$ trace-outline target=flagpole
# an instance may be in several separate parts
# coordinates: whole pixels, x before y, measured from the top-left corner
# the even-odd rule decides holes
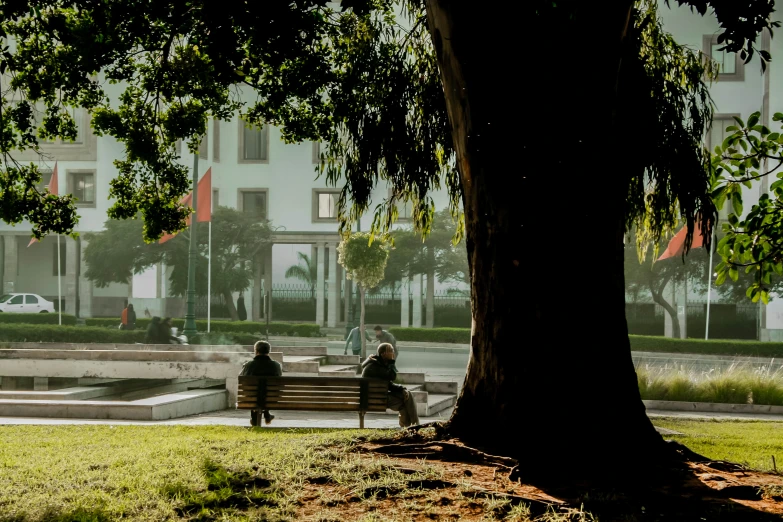
[[[207,301],[207,332],[210,333],[211,321],[211,227],[212,222],[210,218],[208,226],[208,278]]]
[[[187,308],[184,327],[183,334],[189,337],[197,335],[195,315],[195,308],[196,292],[195,288],[196,280],[196,263],[198,255],[197,238],[197,222],[198,180],[198,163],[199,159],[198,152],[195,152],[193,156],[193,164],[192,181],[193,185],[191,201],[193,212],[191,219],[190,232],[190,240],[188,260]]]
[[[705,340],[709,340],[710,311],[711,299],[711,289],[712,269],[713,263],[714,241],[714,228],[712,231],[712,236],[710,246],[709,267],[707,277],[707,298],[706,315],[705,336]]]
[[[62,309],[61,286],[61,257],[60,238],[60,234],[57,234],[57,255],[58,277],[58,323],[61,327],[62,323]]]

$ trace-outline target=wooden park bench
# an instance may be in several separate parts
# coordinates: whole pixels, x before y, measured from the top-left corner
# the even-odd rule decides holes
[[[387,397],[388,383],[381,380],[352,377],[276,377],[238,376],[237,409],[283,411],[351,411],[359,413],[360,428],[364,428],[364,417],[366,412],[385,412],[387,408]]]

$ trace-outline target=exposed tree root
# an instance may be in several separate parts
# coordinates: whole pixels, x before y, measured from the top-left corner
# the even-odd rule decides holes
[[[424,443],[397,443],[383,445],[370,449],[370,451],[400,458],[425,458],[436,460],[493,465],[509,470],[518,465],[518,461],[511,458],[487,454],[479,450],[451,442],[441,441],[432,441]]]

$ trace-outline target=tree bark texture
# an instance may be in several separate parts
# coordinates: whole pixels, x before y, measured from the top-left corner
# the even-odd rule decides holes
[[[463,193],[467,249],[471,273],[473,323],[470,360],[464,385],[449,425],[452,433],[478,446],[500,446],[534,470],[626,461],[630,449],[642,459],[663,444],[646,415],[632,361],[625,317],[623,257],[625,178],[622,153],[613,147],[614,128],[622,54],[631,25],[632,0],[583,4],[572,2],[539,2],[543,14],[537,17],[529,2],[508,3],[500,10],[481,7],[465,0],[426,0],[428,20],[442,78]],[[587,306],[569,307],[574,290],[598,298]]]
[[[680,327],[679,320],[676,309],[663,297],[663,293],[667,285],[672,278],[671,274],[665,277],[658,288],[656,288],[651,273],[648,285],[650,290],[653,301],[664,309],[669,316],[672,323],[672,334],[673,338],[678,339],[680,338]]]
[[[228,291],[224,291],[223,295],[229,315],[229,316],[232,321],[238,321],[238,315],[237,310],[234,303],[232,293]]]

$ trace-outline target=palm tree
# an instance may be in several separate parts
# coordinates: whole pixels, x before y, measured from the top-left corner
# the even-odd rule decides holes
[[[285,277],[297,279],[305,283],[310,287],[311,295],[311,299],[315,299],[315,290],[317,282],[317,268],[308,255],[298,251],[297,255],[300,261],[299,264],[290,266],[285,273]]]

